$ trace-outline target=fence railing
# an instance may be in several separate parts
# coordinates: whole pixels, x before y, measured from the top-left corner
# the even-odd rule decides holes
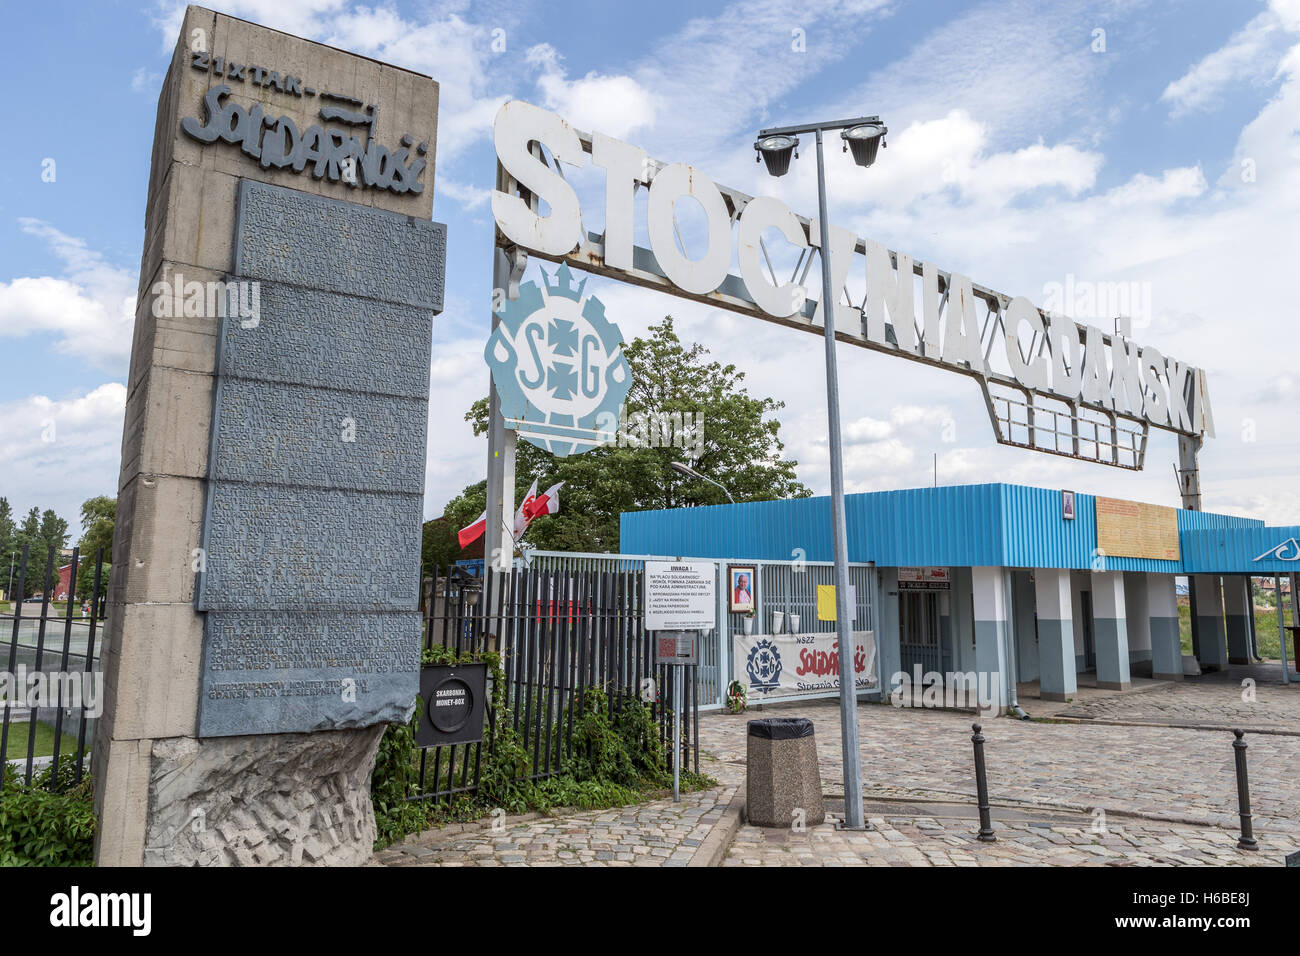
[[[34,568],[29,546],[23,546],[9,612],[0,612],[0,663],[6,668],[0,678],[5,693],[0,700],[0,789],[18,782],[30,787],[34,781],[56,787],[61,779],[79,783],[84,775],[95,722],[103,705],[99,658],[107,580],[103,549],[97,553],[86,589],[79,588],[80,552],[74,548],[67,565],[57,565],[55,548],[48,548],[44,567]]]
[[[419,755],[417,787],[411,799],[441,799],[478,790],[496,724],[503,721],[518,735],[529,760],[524,776],[533,782],[563,773],[565,755],[571,751],[575,714],[582,712],[591,689],[602,690],[612,711],[638,701],[649,707],[666,752],[670,743],[674,680],[683,680],[685,756],[698,769],[698,685],[692,668],[656,667],[651,644],[642,626],[642,572],[627,570],[553,570],[542,568],[517,568],[508,573],[477,576],[437,572],[424,579],[424,646],[467,652],[497,651],[501,656],[505,683],[500,708],[489,707],[486,743],[426,748]]]

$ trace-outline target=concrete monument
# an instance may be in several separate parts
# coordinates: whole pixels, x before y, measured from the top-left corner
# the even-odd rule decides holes
[[[432,319],[441,308],[446,229],[431,222],[438,86],[429,78],[191,5],[159,100],[127,404],[105,654],[106,705],[93,752],[100,865],[358,863],[368,858],[376,831],[368,783],[383,726],[408,718],[418,687],[420,621],[416,610]]]

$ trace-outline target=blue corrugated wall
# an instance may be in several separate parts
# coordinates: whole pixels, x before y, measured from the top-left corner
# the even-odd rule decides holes
[[[1076,493],[1076,519],[1062,519],[1060,490],[994,483],[846,495],[846,511],[850,561],[873,561],[884,567],[927,565],[956,567],[995,566],[1093,569],[1096,545],[1095,496]],[[624,553],[655,554],[762,560],[832,560],[829,497],[819,497],[696,508],[626,513],[621,516],[621,548]],[[1264,527],[1262,522],[1224,515],[1178,510],[1180,541],[1187,559],[1188,533]],[[1096,569],[1183,573],[1183,562],[1106,556]]]

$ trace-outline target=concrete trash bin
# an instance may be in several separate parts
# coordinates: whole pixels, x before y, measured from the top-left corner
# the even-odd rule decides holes
[[[747,750],[746,814],[749,823],[758,826],[789,828],[797,821],[796,810],[803,810],[802,822],[808,826],[820,825],[826,818],[812,721],[806,718],[778,717],[748,721]]]

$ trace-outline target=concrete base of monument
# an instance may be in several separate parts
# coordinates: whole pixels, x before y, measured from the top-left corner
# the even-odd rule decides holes
[[[194,866],[357,865],[370,861],[376,836],[376,823],[370,796],[370,781],[384,724],[364,729],[199,739],[174,738],[153,743],[148,788],[150,814],[143,861],[146,866]]]

